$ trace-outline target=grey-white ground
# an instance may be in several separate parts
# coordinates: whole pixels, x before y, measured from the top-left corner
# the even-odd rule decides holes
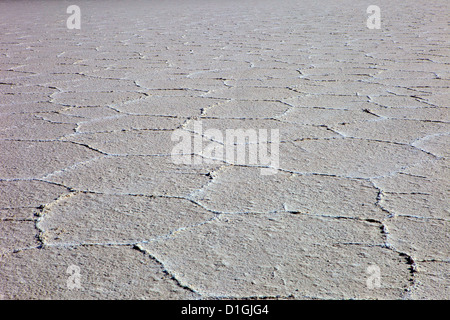
[[[448,1],[202,1],[104,1],[100,2],[8,1],[0,4],[0,299],[213,299],[217,298],[340,299],[450,299],[449,210],[449,69]],[[280,167],[276,175],[261,175],[258,166],[226,164],[175,165],[170,156],[174,143],[170,137],[175,129],[191,131],[193,121],[201,119],[204,129],[253,128],[275,128],[280,130]],[[381,8],[381,30],[366,28],[366,8],[373,3]],[[81,30],[66,29],[67,7],[73,3],[81,8]],[[380,287],[368,285],[374,276],[372,266],[380,270]]]

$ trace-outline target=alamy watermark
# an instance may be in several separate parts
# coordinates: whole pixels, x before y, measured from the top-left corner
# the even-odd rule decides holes
[[[71,14],[68,18],[66,22],[66,25],[68,29],[81,29],[81,11],[78,5],[71,5],[67,8],[66,13]]]
[[[366,12],[370,15],[367,20],[366,24],[368,29],[380,29],[381,27],[381,11],[379,7],[375,5],[371,5],[367,8]]]
[[[276,174],[279,167],[279,146],[280,140],[279,133],[279,129],[226,129],[224,132],[218,129],[211,128],[203,131],[202,121],[196,119],[193,123],[193,131],[178,129],[173,132],[171,140],[178,143],[173,148],[171,153],[172,161],[176,164],[191,164],[212,163],[220,161],[235,165],[253,165],[263,167],[260,169],[262,175],[271,175]],[[269,138],[269,130],[270,132],[270,141]]]
[[[72,290],[75,289],[82,289],[81,284],[81,275],[80,271],[81,271],[80,267],[76,265],[71,265],[67,268],[66,273],[70,275],[67,280],[67,285],[68,289]]]
[[[366,272],[369,276],[366,281],[366,284],[369,289],[381,288],[381,271],[379,266],[375,265],[371,265],[367,267]]]
[[[79,6],[75,5],[70,5],[66,11],[67,14],[71,14],[66,21],[66,25],[68,29],[81,29],[81,11]],[[371,15],[367,19],[366,24],[369,29],[381,29],[381,11],[379,7],[375,5],[371,5],[366,9],[366,13]]]

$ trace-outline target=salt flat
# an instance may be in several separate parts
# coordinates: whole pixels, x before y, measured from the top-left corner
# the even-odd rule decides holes
[[[80,29],[67,28],[69,2],[41,1],[5,1],[0,3],[0,299],[218,299],[239,298],[314,299],[450,299],[449,135],[450,55],[447,1],[379,1],[381,28],[370,29],[367,25],[367,1],[236,1],[75,1],[80,10]],[[279,134],[255,142],[259,147],[267,146],[276,161],[269,164],[239,162],[206,154],[205,145],[227,147],[226,130],[255,133],[278,130]],[[175,134],[191,136],[202,145],[181,153],[192,158],[192,163],[174,161]],[[236,142],[250,149],[253,141]],[[262,167],[274,169],[272,174],[263,174]]]

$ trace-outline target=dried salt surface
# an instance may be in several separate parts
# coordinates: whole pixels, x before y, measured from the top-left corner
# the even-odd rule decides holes
[[[177,117],[189,117],[200,116],[203,110],[218,104],[225,100],[215,99],[211,99],[199,97],[190,97],[164,96],[163,91],[158,95],[151,96],[140,100],[127,103],[117,107],[117,110],[131,114],[148,115],[179,116]]]
[[[286,104],[279,101],[249,101],[231,100],[213,107],[206,109],[204,112],[205,117],[224,119],[228,118],[243,119],[247,119],[251,118],[256,119],[265,119],[276,118],[289,110],[289,106]]]
[[[256,215],[243,215],[223,216],[216,221],[204,224],[194,229],[182,232],[166,241],[155,241],[141,246],[153,254],[183,284],[206,296],[233,297],[241,297],[292,296],[296,298],[314,297],[331,298],[400,298],[403,289],[408,286],[408,271],[404,268],[402,259],[397,253],[375,246],[383,243],[382,235],[377,231],[377,226],[370,223],[351,220],[347,221],[287,214],[272,214]],[[366,266],[375,263],[381,268],[389,270],[382,287],[374,293],[366,287],[364,274]]]
[[[347,136],[393,142],[410,144],[419,139],[429,136],[448,132],[450,128],[450,123],[427,122],[416,120],[379,119],[374,121],[360,121],[352,123],[331,126],[331,128],[340,133]]]
[[[115,116],[99,118],[95,120],[79,124],[77,132],[83,133],[95,133],[116,131],[135,130],[166,130],[175,129],[179,127],[180,120],[176,118],[170,117],[144,116],[139,116],[128,115],[124,116]]]
[[[362,110],[346,110],[322,108],[292,108],[280,117],[280,120],[305,125],[326,125],[332,128],[332,125],[342,124],[346,125],[352,122],[373,120],[377,117]],[[337,128],[340,129],[339,125]]]
[[[2,272],[2,281],[6,282],[8,286],[1,286],[4,299],[132,299],[196,299],[197,295],[180,287],[167,273],[159,263],[141,252],[128,247],[97,246],[79,247],[52,247],[36,250],[26,250],[2,257],[0,264]],[[80,288],[68,289],[68,269],[71,265],[80,267]],[[41,261],[46,263],[30,263],[30,261]]]
[[[446,122],[450,122],[450,112],[449,108],[430,107],[416,108],[396,108],[376,107],[372,106],[367,109],[380,117],[384,117],[392,119],[399,119],[416,120],[427,121]]]
[[[382,219],[387,215],[376,204],[378,190],[369,182],[364,180],[315,175],[294,175],[286,173],[263,176],[257,168],[232,167],[224,170],[213,181],[200,190],[193,193],[191,197],[209,209],[228,213],[263,212],[274,212],[287,211],[304,214],[367,219]]]
[[[110,105],[121,104],[127,101],[137,100],[140,98],[145,97],[143,94],[134,92],[109,92],[95,91],[85,92],[81,92],[65,92],[55,93],[52,97],[51,103],[52,102],[66,106],[79,106],[83,107],[96,106],[105,106]]]
[[[36,178],[59,169],[60,170],[86,160],[98,157],[101,153],[82,146],[68,142],[52,141],[2,140],[0,140],[0,148],[3,150],[0,154],[0,179],[25,179]]]
[[[448,264],[448,262],[431,261],[429,262],[424,262],[420,264],[420,271],[417,275],[417,278],[415,286],[411,293],[410,298],[415,299],[427,300],[434,299],[441,299],[450,295],[450,274]]]
[[[68,193],[68,189],[65,187],[37,180],[17,180],[15,181],[0,181],[0,208],[4,209],[11,208],[36,208],[46,203],[49,203],[63,194]]]
[[[200,224],[213,218],[214,214],[185,199],[158,198],[141,196],[118,195],[78,194],[64,198],[50,205],[52,210],[45,210],[43,216],[38,225],[42,231],[47,243],[51,244],[68,243],[74,244],[87,243],[120,243],[124,244],[149,241],[153,239],[163,238],[181,229]],[[79,225],[80,221],[86,221],[82,229]]]
[[[39,114],[43,112],[56,112],[63,108],[59,105],[56,105],[52,103],[43,101],[41,102],[27,102],[23,103],[15,100],[13,103],[2,105],[0,109],[2,114],[26,113],[34,113]]]
[[[413,145],[425,151],[435,155],[439,157],[443,157],[448,158],[450,154],[449,155],[449,150],[447,147],[450,142],[450,134],[434,134],[436,135],[431,135],[417,140],[413,142]]]
[[[394,214],[416,217],[432,218],[447,221],[449,214],[449,193],[450,185],[448,177],[448,163],[444,160],[439,160],[421,163],[387,177],[380,177],[373,180],[375,186],[384,191],[379,201],[382,206]]]
[[[201,134],[209,140],[215,140],[213,135],[209,136],[208,130],[217,129],[222,133],[223,141],[226,144],[227,130],[236,130],[241,129],[246,132],[255,128],[263,130],[267,130],[267,140],[272,142],[272,129],[279,129],[279,137],[280,141],[293,141],[305,139],[320,138],[329,138],[339,136],[335,133],[328,130],[324,127],[310,126],[300,126],[290,123],[283,123],[276,120],[269,119],[265,120],[255,119],[202,119],[201,124],[201,132],[197,132],[194,121],[189,121],[185,123],[183,127],[184,129],[197,134]],[[254,141],[253,143],[260,142],[258,141]],[[234,143],[240,143],[238,141]]]
[[[302,173],[318,173],[322,174],[343,176],[355,178],[368,178],[382,176],[398,171],[406,166],[414,165],[418,162],[432,159],[432,156],[407,144],[400,144],[388,141],[383,141],[353,138],[345,139],[340,138],[332,139],[304,140],[294,142],[291,144],[281,144],[280,149],[280,153],[284,155],[280,160],[280,167],[286,170]]]
[[[448,143],[450,67],[442,2],[380,1],[382,30],[369,30],[365,24],[367,6],[349,1],[293,1],[248,3],[240,1],[214,2],[200,0],[185,2],[79,2],[82,15],[81,31],[66,29],[67,4],[47,1],[0,3],[2,35],[0,63],[0,299],[170,299],[271,298],[322,299],[449,299],[449,184]],[[261,165],[232,163],[224,158],[214,162],[194,149],[194,164],[175,164],[171,156],[175,142],[170,138],[178,128],[207,145],[218,141],[205,130],[218,129],[225,135],[227,129],[278,129],[280,133],[279,164],[275,175],[261,175]],[[367,267],[375,265],[380,268],[381,287],[369,288]],[[80,288],[69,289],[70,266],[80,267]],[[202,121],[202,137],[195,130],[195,121]]]
[[[0,139],[10,139],[33,140],[43,140],[58,139],[68,134],[73,133],[76,127],[74,124],[58,123],[52,123],[38,118],[38,116],[27,114],[8,114],[4,115],[0,115],[0,122],[4,123],[8,123],[9,126],[0,131]]]
[[[82,144],[88,145],[102,152],[110,154],[135,155],[155,155],[164,154],[168,155],[172,151],[173,143],[171,140],[172,131],[159,131],[147,130],[141,131],[137,130],[125,131],[126,129],[123,131],[90,133],[67,137],[67,140]]]
[[[218,165],[180,165],[174,164],[170,156],[111,156],[88,161],[72,167],[52,173],[44,177],[45,180],[64,185],[76,190],[112,194],[122,194],[182,197],[200,188],[210,180],[208,173],[217,169]]]
[[[392,234],[389,239],[390,243],[398,249],[404,252],[410,252],[415,259],[424,260],[446,260],[449,254],[448,245],[450,238],[450,223],[445,220],[434,219],[427,220],[422,218],[408,217],[396,217],[386,222],[388,232]]]
[[[7,220],[2,222],[0,225],[1,236],[0,237],[0,254],[2,255],[15,250],[19,250],[32,247],[36,248],[40,245],[37,236],[38,230],[36,230],[35,222],[31,220],[27,221],[11,221]]]

